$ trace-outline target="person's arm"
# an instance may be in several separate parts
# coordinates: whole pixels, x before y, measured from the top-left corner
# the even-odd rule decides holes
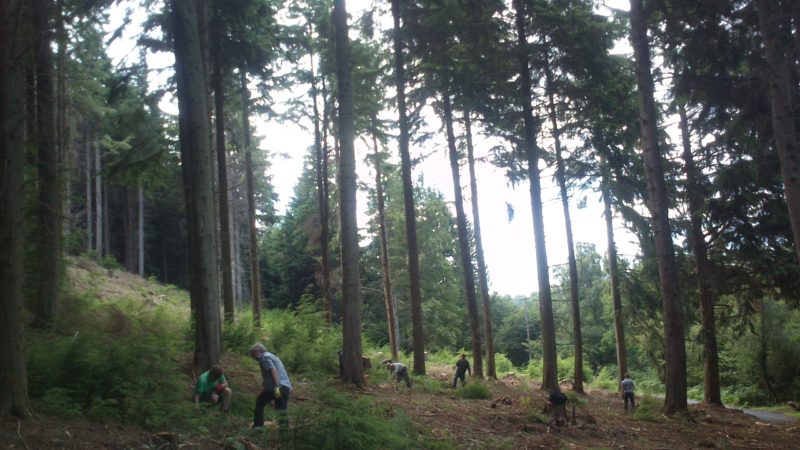
[[[277,388],[280,384],[279,383],[278,373],[275,367],[272,367],[271,370],[272,377],[273,377],[274,384]]]
[[[195,392],[193,396],[194,401],[195,405],[199,407],[201,394]]]
[[[221,385],[225,388],[229,388],[227,387],[229,386],[227,380],[223,374],[220,378],[221,382],[216,384]]]
[[[469,362],[467,362],[467,373],[468,371],[470,378],[471,376],[471,368]]]

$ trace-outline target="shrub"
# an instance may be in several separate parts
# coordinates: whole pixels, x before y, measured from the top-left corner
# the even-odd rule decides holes
[[[491,392],[488,386],[482,383],[478,382],[469,383],[460,389],[458,391],[459,396],[466,399],[491,399]]]
[[[605,390],[614,391],[618,390],[619,382],[616,378],[616,374],[611,371],[614,369],[609,369],[609,367],[602,367],[598,373],[594,376],[590,386],[597,389],[601,389]]]
[[[84,316],[99,318],[100,323],[90,323],[86,318],[75,333],[69,336],[29,332],[29,355],[28,366],[30,395],[36,407],[49,414],[68,415],[87,415],[98,419],[121,420],[147,427],[156,427],[168,424],[180,426],[188,416],[180,405],[189,406],[186,379],[180,372],[176,363],[181,328],[160,310],[133,312],[137,307],[122,301],[115,304],[94,304],[84,299],[80,304],[91,309]]]
[[[396,449],[417,447],[417,431],[408,417],[388,406],[379,404],[375,405],[373,399],[362,396],[353,396],[337,391],[332,388],[321,388],[316,393],[317,400],[299,404],[291,409],[293,425],[293,441],[295,448],[336,449]]]
[[[662,402],[650,396],[643,396],[638,398],[637,407],[633,411],[633,416],[636,420],[648,422],[659,422],[664,421],[660,411]]]
[[[495,353],[495,365],[496,371],[499,377],[503,374],[509,373],[514,371],[513,365],[509,359],[504,354],[500,353]]]
[[[289,373],[296,374],[304,374],[310,377],[318,377],[325,374],[329,375],[338,373],[338,352],[341,348],[342,337],[341,330],[338,326],[326,326],[323,313],[312,304],[302,304],[297,311],[271,310],[268,315],[265,326],[267,337],[264,342],[268,350],[278,355]]]

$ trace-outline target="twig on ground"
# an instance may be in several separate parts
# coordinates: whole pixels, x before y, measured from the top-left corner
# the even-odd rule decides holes
[[[26,449],[30,450],[30,447],[29,447],[21,434],[20,429],[21,431],[21,421],[19,418],[18,421],[17,434],[24,445]]]

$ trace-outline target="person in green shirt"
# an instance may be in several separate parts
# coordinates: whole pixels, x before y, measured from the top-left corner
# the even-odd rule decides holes
[[[222,412],[228,412],[230,405],[232,392],[224,375],[222,368],[215,365],[209,370],[200,375],[197,379],[194,391],[194,403],[199,406],[200,402],[206,402],[215,405],[221,403]]]

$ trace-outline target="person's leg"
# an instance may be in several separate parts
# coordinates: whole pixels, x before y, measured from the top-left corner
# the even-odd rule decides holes
[[[460,376],[462,388],[465,384],[465,373],[461,373]]]
[[[452,388],[456,388],[457,386],[457,382],[459,378],[459,376],[460,375],[456,374],[453,379],[452,384]]]
[[[407,369],[403,369],[401,373],[402,375],[402,379],[405,380],[407,387],[412,387],[411,381]]]
[[[287,412],[289,397],[291,392],[288,387],[284,386],[280,386],[280,391],[282,395],[280,399],[275,399],[275,409],[278,414],[278,421],[280,426],[283,427],[288,428],[288,417]]]
[[[630,400],[630,393],[626,392],[623,393],[624,401],[624,408],[627,412],[628,409],[628,405]]]
[[[631,407],[633,408],[637,407],[635,405],[635,396],[633,392],[631,392],[630,395]]]
[[[259,427],[263,426],[264,422],[264,408],[267,404],[273,400],[274,396],[272,392],[268,390],[263,390],[256,399],[255,409],[254,414],[253,427]]]

